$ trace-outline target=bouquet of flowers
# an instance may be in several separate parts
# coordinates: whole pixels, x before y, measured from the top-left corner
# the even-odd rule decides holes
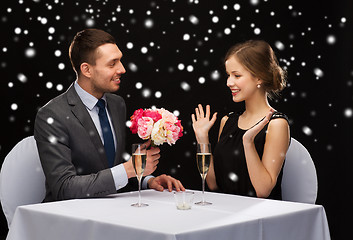
[[[131,124],[130,129],[133,134],[137,133],[139,137],[145,140],[150,139],[152,140],[152,145],[160,145],[166,142],[170,145],[174,144],[183,134],[183,128],[179,119],[173,114],[167,110],[162,108],[160,109],[145,109],[147,110],[140,109],[136,110],[131,117]]]

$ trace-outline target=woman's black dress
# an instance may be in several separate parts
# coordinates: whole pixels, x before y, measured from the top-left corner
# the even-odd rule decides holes
[[[214,162],[214,167],[217,185],[219,189],[218,191],[224,193],[255,197],[256,193],[254,188],[252,185],[248,171],[244,151],[242,138],[246,130],[238,128],[238,121],[239,117],[242,113],[241,112],[236,114],[232,113],[228,114],[229,117],[224,126],[219,140],[215,147],[213,156]],[[262,158],[268,124],[266,124],[264,128],[259,132],[255,138],[254,143],[260,159]],[[282,167],[275,186],[268,198],[273,199],[281,200],[281,184],[283,171],[283,167]],[[283,113],[275,112],[270,119],[280,118],[289,119]]]

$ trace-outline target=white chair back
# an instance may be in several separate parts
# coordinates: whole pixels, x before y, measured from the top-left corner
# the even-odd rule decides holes
[[[0,174],[0,198],[3,209],[9,228],[17,206],[38,203],[42,202],[45,196],[45,178],[39,158],[36,142],[33,136],[30,136],[20,141],[8,154],[3,162]]]
[[[305,147],[299,142],[295,139],[291,137],[291,143],[287,152],[284,166],[281,186],[282,192],[282,200],[314,204],[317,198],[318,184],[316,169],[311,157],[309,153]]]

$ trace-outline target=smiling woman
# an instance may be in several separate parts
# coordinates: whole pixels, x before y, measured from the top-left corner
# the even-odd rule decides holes
[[[225,65],[228,76],[227,85],[230,89],[234,102],[245,102],[245,112],[227,115],[222,119],[219,131],[219,137],[209,169],[206,181],[211,190],[227,193],[266,198],[281,199],[281,183],[283,163],[289,144],[290,137],[288,120],[285,115],[274,110],[268,103],[268,97],[272,94],[277,93],[285,87],[285,80],[283,72],[279,66],[271,47],[265,41],[249,41],[235,45],[229,50],[225,58]],[[215,113],[210,120],[210,107],[206,106],[206,114],[200,104],[195,110],[197,116],[192,115],[193,127],[198,143],[209,143],[208,134],[216,119]]]
[[[279,65],[276,57],[270,45],[264,41],[256,40],[250,40],[244,43],[237,44],[229,49],[225,57],[225,63],[227,72],[229,72],[228,68],[231,68],[232,74],[237,78],[241,77],[236,74],[238,69],[241,70],[241,73],[250,74],[249,78],[254,78],[257,89],[258,88],[262,87],[267,94],[267,97],[272,98],[286,87],[286,73]]]

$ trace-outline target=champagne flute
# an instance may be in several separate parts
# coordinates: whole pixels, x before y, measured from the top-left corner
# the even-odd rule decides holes
[[[141,143],[137,143],[139,144],[132,144],[132,162],[138,181],[139,196],[138,203],[135,203],[130,206],[139,207],[144,207],[149,205],[141,202],[141,181],[146,164],[147,155],[146,150],[146,145]]]
[[[202,143],[198,143],[197,146],[197,152],[196,156],[198,169],[200,173],[202,180],[202,201],[198,202],[194,204],[205,206],[203,205],[208,205],[213,204],[205,201],[204,197],[205,185],[205,181],[209,168],[211,157],[211,145],[209,142],[208,144]]]

